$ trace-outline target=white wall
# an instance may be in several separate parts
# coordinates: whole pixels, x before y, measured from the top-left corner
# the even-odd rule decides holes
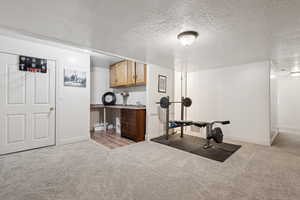
[[[279,132],[284,133],[289,133],[298,134],[300,135],[300,103],[300,78],[298,77],[288,77],[286,78],[280,78],[277,80],[278,84],[278,122]]]
[[[129,92],[129,96],[127,100],[127,104],[136,105],[137,101],[144,105],[146,105],[146,86],[125,87],[116,89],[109,88],[109,70],[108,66],[97,67],[93,66],[92,65],[91,72],[91,103],[94,104],[102,104],[102,96],[105,92],[112,91],[116,93],[117,102],[115,103],[119,104],[123,104],[123,97],[119,94],[123,91],[125,91]]]
[[[268,145],[270,144],[270,112],[269,101],[270,97],[269,66],[269,62],[260,62],[236,66],[192,72],[188,72],[187,77],[187,96],[191,97],[193,101],[192,106],[188,109],[187,119],[198,121],[231,120],[231,124],[223,127],[224,137],[254,143]],[[192,134],[199,134],[197,129],[192,129]],[[202,130],[200,135],[204,135]]]
[[[64,48],[60,48],[40,43],[27,41],[8,37],[0,36],[0,51],[2,52],[23,55],[56,60],[56,69],[57,72],[56,77],[56,143],[59,144],[69,143],[89,139],[90,97],[90,57],[88,54],[77,51]],[[63,87],[63,68],[74,68],[88,72],[87,73],[87,87],[83,88]]]
[[[187,92],[187,72],[185,71],[175,71],[175,78],[174,85],[175,89],[174,94],[174,100],[177,101],[181,101],[181,97],[188,97]],[[181,104],[174,104],[174,111],[175,113],[174,118],[178,120],[182,119],[181,118]],[[184,113],[184,119],[187,119],[187,112],[189,108],[185,108]],[[186,130],[186,127],[185,128]]]
[[[276,137],[278,133],[278,96],[278,83],[277,79],[273,78],[271,79],[270,80],[270,126],[271,126],[270,134],[271,144],[273,141]]]
[[[146,133],[148,140],[159,136],[165,134],[165,109],[161,109],[159,105],[155,102],[159,102],[160,98],[164,96],[169,96],[172,101],[174,98],[174,70],[172,69],[162,67],[154,65],[148,65],[147,74],[147,128]],[[158,93],[158,75],[162,75],[167,76],[167,93]],[[174,118],[174,109],[171,105],[170,112],[170,119]]]
[[[175,89],[174,90],[174,99],[175,101],[180,100],[182,95],[184,95],[183,89],[184,88],[182,84],[187,82],[185,81],[187,80],[182,80],[184,72],[179,71],[175,71],[174,74],[174,88],[177,88]],[[181,105],[179,104],[174,104],[174,118],[179,120],[181,117]]]
[[[113,89],[113,92],[116,93],[117,100],[117,104],[123,104],[123,97],[121,96],[121,92],[125,91],[129,93],[129,95],[127,99],[127,104],[132,105],[136,105],[137,103],[138,102],[143,105],[146,105],[146,86],[133,86],[131,87],[117,88]]]
[[[109,87],[109,70],[108,68],[100,67],[93,67],[92,65],[91,70],[91,103],[94,104],[102,104],[102,103],[101,99],[103,94],[106,92],[111,91],[111,90]]]

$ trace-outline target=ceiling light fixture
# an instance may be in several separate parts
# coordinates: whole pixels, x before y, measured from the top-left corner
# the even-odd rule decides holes
[[[294,77],[296,77],[300,76],[300,71],[296,71],[294,72],[290,72],[290,75]]]
[[[179,41],[180,41],[183,46],[189,46],[194,43],[194,42],[198,36],[199,35],[198,32],[194,31],[186,31],[184,32],[183,32],[179,34],[178,35],[177,37]]]

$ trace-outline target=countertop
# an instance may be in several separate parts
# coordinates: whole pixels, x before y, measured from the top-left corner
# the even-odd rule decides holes
[[[122,105],[118,104],[114,105],[110,105],[96,104],[91,104],[90,107],[92,109],[103,108],[107,108],[122,109],[127,109],[142,110],[146,110],[146,106],[142,105],[141,106],[133,105]]]

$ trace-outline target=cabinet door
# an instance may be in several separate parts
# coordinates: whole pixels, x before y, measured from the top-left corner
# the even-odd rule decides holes
[[[117,86],[123,86],[127,85],[127,61],[122,61],[122,62],[115,64],[117,65],[116,72],[117,82]]]
[[[135,140],[136,130],[136,114],[135,110],[123,109],[121,111],[121,136],[124,137],[129,138],[127,139]]]
[[[142,85],[146,84],[147,69],[147,65],[145,64],[140,63],[136,63],[136,85]]]
[[[127,85],[134,85],[135,83],[136,77],[135,66],[135,62],[133,61],[129,61],[128,59],[127,64]]]
[[[122,109],[121,112],[121,136],[124,137],[128,138],[136,142],[143,141],[145,140],[146,115],[146,111],[144,110],[123,109]]]
[[[111,65],[110,68],[110,87],[116,87],[117,85],[117,76],[116,74],[117,70],[116,72],[117,68],[117,64],[113,64],[115,65]]]

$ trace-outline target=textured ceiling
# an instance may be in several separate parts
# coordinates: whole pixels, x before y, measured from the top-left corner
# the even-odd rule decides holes
[[[21,32],[87,48],[96,49],[139,60],[168,67],[174,67],[178,68],[187,67],[192,70],[203,68],[220,67],[271,59],[282,65],[300,59],[300,0],[150,0],[128,0],[124,1],[108,0],[28,0],[24,1],[14,0],[0,0],[0,26]],[[193,46],[186,48],[181,46],[175,36],[183,30],[195,30],[199,32],[199,38]]]
[[[97,54],[93,53],[91,55],[91,66],[93,67],[97,67],[108,68],[111,64],[116,63],[123,60],[125,60],[119,57],[116,57],[112,56],[96,53]]]

